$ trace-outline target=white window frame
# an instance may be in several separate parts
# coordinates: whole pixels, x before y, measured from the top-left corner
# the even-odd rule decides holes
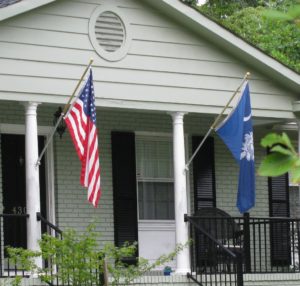
[[[142,181],[143,180],[138,180],[138,175],[136,172],[137,200],[137,207],[138,223],[141,224],[149,224],[153,223],[162,224],[166,227],[168,224],[172,228],[174,227],[172,226],[175,222],[175,218],[172,220],[151,220],[139,219],[139,210],[138,183]],[[138,132],[135,132],[135,143],[136,143],[139,137],[143,137],[156,138],[159,142],[159,138],[170,138],[173,147],[173,134],[170,133],[158,132],[136,131]],[[187,195],[188,213],[190,213],[190,186],[189,177],[188,173],[186,177],[187,189]],[[185,134],[185,155],[186,161],[188,158],[188,136],[189,135]],[[161,182],[163,181],[158,178],[153,178],[153,182]],[[174,182],[174,176],[173,179],[165,179],[165,182]],[[149,178],[146,182],[150,182]]]
[[[142,182],[155,182],[160,183],[158,182],[165,183],[174,183],[174,178],[165,178],[161,177],[153,178],[149,177],[145,179],[141,179],[140,180],[139,175],[137,172],[136,176],[137,186],[137,203],[138,221],[143,223],[146,222],[162,222],[166,221],[167,222],[171,222],[175,221],[175,217],[174,219],[167,220],[161,219],[140,219],[139,212],[139,183]],[[142,134],[140,133],[135,135],[136,144],[138,140],[139,142],[139,138],[143,138],[148,137],[153,141],[159,141],[157,142],[165,141],[169,141],[172,145],[171,136],[169,135],[162,135],[162,134],[154,136],[150,134]],[[138,159],[137,157],[136,160]]]

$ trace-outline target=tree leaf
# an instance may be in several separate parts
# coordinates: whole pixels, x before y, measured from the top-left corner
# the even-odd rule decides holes
[[[295,5],[291,7],[290,7],[288,11],[288,15],[292,17],[294,19],[299,18],[300,16],[300,5]]]
[[[290,15],[279,11],[273,10],[268,10],[266,11],[262,14],[268,18],[275,19],[273,20],[289,21],[293,20],[293,17]]]
[[[285,133],[283,133],[281,137],[282,139],[282,143],[288,147],[295,155],[296,153],[296,152],[287,134]]]
[[[262,137],[261,144],[262,146],[266,148],[268,147],[272,147],[273,145],[278,144],[281,142],[281,136],[275,133],[271,133],[267,134],[263,139]]]
[[[272,153],[265,157],[260,166],[258,171],[259,175],[264,176],[279,176],[286,173],[287,172],[292,168],[297,160],[292,156],[285,155],[280,153]]]
[[[300,183],[300,167],[296,167],[292,169],[290,173],[291,175],[291,179],[292,183]]]
[[[275,145],[275,146],[271,148],[271,151],[275,153],[279,153],[285,155],[291,156],[295,156],[295,154],[289,149],[285,148],[280,145]]]
[[[289,138],[286,133],[282,133],[282,135],[280,135],[275,133],[271,133],[267,135],[261,140],[261,145],[266,148],[268,147],[272,147],[271,151],[277,152],[288,155],[295,155],[297,154]],[[279,145],[282,145],[288,147],[286,148],[285,148]],[[285,150],[289,150],[290,151],[285,151]]]

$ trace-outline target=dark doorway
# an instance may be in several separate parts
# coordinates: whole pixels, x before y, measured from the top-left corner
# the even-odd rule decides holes
[[[25,169],[25,135],[20,135],[2,134],[1,137],[2,172],[3,200],[3,214],[26,214],[26,192]],[[4,237],[4,246],[22,247],[26,249],[27,243],[26,218],[20,217],[9,217],[4,219],[3,223]],[[40,187],[41,209],[42,215],[46,217],[46,201],[45,166],[45,160],[43,159],[40,166]],[[40,135],[38,139],[39,143],[39,151],[44,145],[44,137]]]

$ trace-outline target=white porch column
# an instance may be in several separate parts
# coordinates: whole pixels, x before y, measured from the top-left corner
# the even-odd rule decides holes
[[[37,119],[37,115],[36,111],[37,109],[38,103],[34,102],[29,102],[24,104],[25,106],[25,123],[26,131],[25,136],[26,180],[26,206],[27,214],[29,214],[29,218],[27,220],[27,248],[33,250],[39,250],[38,240],[41,239],[41,225],[40,221],[37,221],[36,214],[38,212],[40,212],[40,197],[39,174],[39,167],[36,165],[38,157],[38,142]],[[42,265],[42,260],[37,258],[36,262],[39,267],[43,266]]]
[[[186,185],[185,158],[184,132],[183,123],[183,118],[185,113],[181,112],[175,112],[171,114],[173,121],[173,151],[174,173],[174,182],[175,204],[175,214],[176,236],[176,244],[183,244],[187,242],[189,238],[188,235],[188,224],[184,220],[184,216],[187,212],[187,192]],[[190,260],[189,247],[185,247],[182,251],[178,253],[177,258],[176,273],[185,273],[190,272]]]

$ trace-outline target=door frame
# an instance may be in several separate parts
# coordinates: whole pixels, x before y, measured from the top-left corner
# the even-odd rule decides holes
[[[45,173],[46,185],[46,196],[47,214],[47,218],[52,224],[56,225],[55,214],[55,203],[54,180],[54,163],[53,144],[53,140],[49,144],[47,149],[45,153],[45,167],[46,175]],[[0,134],[8,134],[25,135],[25,125],[19,124],[12,124],[0,123]],[[53,128],[52,126],[38,126],[38,135],[45,136],[47,141]]]

